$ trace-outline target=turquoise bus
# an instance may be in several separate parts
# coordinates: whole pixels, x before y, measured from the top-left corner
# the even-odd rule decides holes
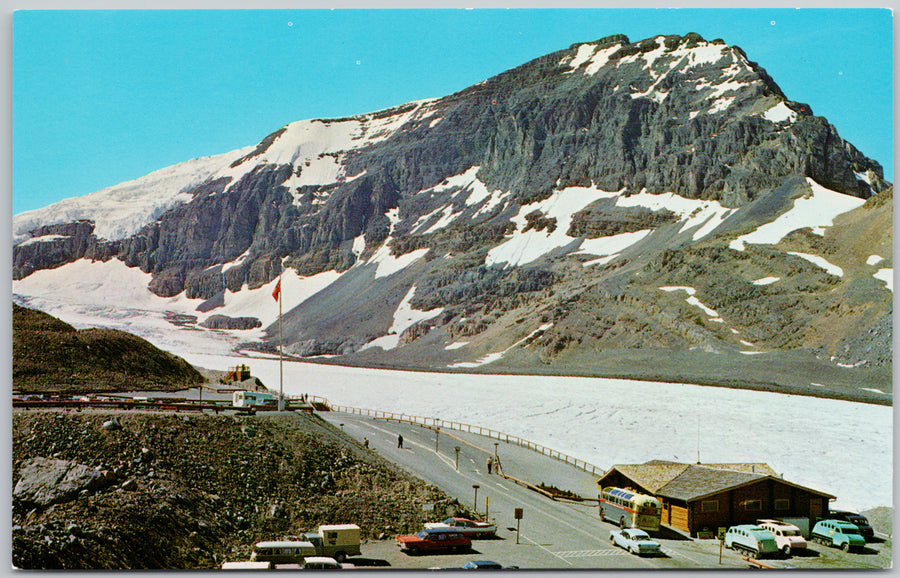
[[[613,522],[623,528],[638,528],[648,532],[655,532],[659,530],[661,521],[662,509],[660,501],[652,496],[640,494],[633,491],[614,487],[603,488],[599,496],[599,510],[601,519]]]

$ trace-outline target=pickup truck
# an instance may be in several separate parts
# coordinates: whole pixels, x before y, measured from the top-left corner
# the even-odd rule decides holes
[[[355,524],[341,524],[337,525],[320,525],[315,532],[304,533],[304,539],[312,544],[315,549],[315,556],[334,558],[338,563],[342,563],[348,556],[357,556],[361,554],[360,545],[360,527]]]

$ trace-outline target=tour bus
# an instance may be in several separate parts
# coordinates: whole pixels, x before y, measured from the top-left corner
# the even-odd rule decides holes
[[[638,528],[650,532],[658,531],[660,526],[662,510],[660,501],[651,496],[639,494],[633,491],[612,487],[602,488],[599,498],[600,515],[601,519],[610,521],[617,524],[622,528]]]
[[[241,391],[236,391],[233,395],[233,407],[277,407],[277,402],[276,396],[267,392]]]

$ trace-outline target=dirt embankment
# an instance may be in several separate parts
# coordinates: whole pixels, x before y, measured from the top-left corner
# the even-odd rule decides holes
[[[223,561],[247,559],[255,541],[294,537],[323,523],[358,523],[365,538],[386,537],[419,529],[424,522],[456,514],[468,514],[466,509],[436,488],[408,475],[313,415],[274,414],[249,417],[128,412],[16,411],[13,415],[13,565],[22,568],[111,569],[166,568],[186,569],[219,567]],[[57,479],[48,488],[41,486],[40,467],[69,472],[69,482],[77,471],[93,480],[66,492],[57,491],[65,480]],[[425,520],[424,504],[434,504]]]

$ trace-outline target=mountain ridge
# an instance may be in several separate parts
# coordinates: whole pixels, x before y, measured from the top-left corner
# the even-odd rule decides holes
[[[832,219],[891,189],[879,164],[858,151],[807,104],[789,101],[773,79],[739,48],[690,34],[653,37],[634,43],[619,34],[549,53],[443,98],[420,100],[364,115],[293,122],[269,134],[258,144],[196,163],[206,179],[169,167],[177,177],[166,193],[173,203],[132,235],[110,240],[96,236],[96,222],[35,222],[34,215],[14,219],[14,279],[83,259],[118,259],[153,276],[148,289],[160,297],[200,300],[199,313],[222,314],[232,296],[270,286],[284,269],[310,279],[331,271],[340,280],[285,311],[285,341],[296,355],[336,355],[378,363],[399,360],[425,342],[413,365],[504,364],[502,360],[539,349],[536,362],[565,370],[560,359],[589,347],[621,352],[693,348],[746,362],[748,343],[771,352],[809,352],[813,364],[834,365],[833,358],[884,368],[891,349],[885,342],[892,296],[865,266],[851,278],[811,258],[827,260],[830,244],[814,242],[832,228]],[[838,342],[812,330],[828,313],[822,302],[851,311],[862,326],[840,329]],[[446,349],[458,336],[513,335],[517,326],[528,328],[503,351],[478,351],[473,344]],[[856,334],[871,330],[880,335],[867,359],[854,353],[863,341]],[[891,267],[890,231],[878,230],[880,262]],[[835,302],[830,290],[852,284],[862,287],[849,302]],[[266,350],[278,336],[271,325],[255,346]],[[766,262],[779,271],[778,282],[754,284],[764,278]],[[731,297],[716,289],[717,278],[726,278]],[[732,275],[735,269],[759,275],[755,280]],[[793,219],[800,234],[779,230]],[[810,202],[819,207],[822,218],[811,218]],[[563,319],[583,329],[560,329]],[[642,279],[656,276],[657,287],[649,287]],[[880,211],[890,214],[893,194]],[[584,300],[575,314],[567,305]],[[672,266],[684,262],[690,275]]]

